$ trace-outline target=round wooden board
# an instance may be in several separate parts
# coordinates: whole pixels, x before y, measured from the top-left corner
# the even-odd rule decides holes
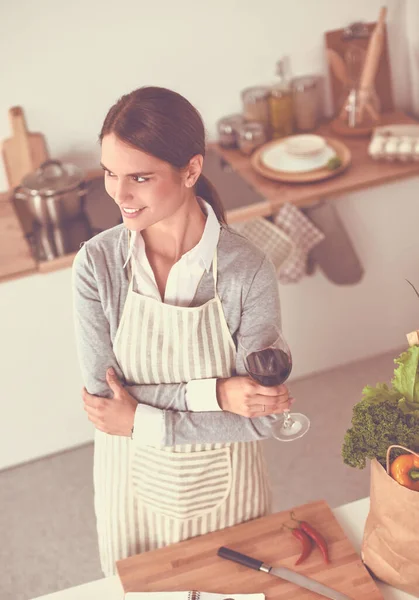
[[[334,133],[342,136],[351,137],[367,137],[371,135],[375,127],[380,126],[380,121],[373,125],[366,127],[356,127],[352,128],[347,125],[338,118],[337,118],[331,122],[330,126]]]
[[[276,144],[278,140],[272,141],[256,150],[251,157],[251,163],[253,168],[261,175],[269,179],[281,182],[294,183],[310,183],[324,180],[335,176],[347,169],[351,162],[351,153],[348,147],[342,142],[333,138],[328,137],[324,137],[327,144],[335,150],[337,155],[342,160],[342,165],[338,168],[334,170],[330,170],[326,167],[306,172],[300,173],[281,171],[276,171],[263,165],[260,159],[261,154],[268,148]]]

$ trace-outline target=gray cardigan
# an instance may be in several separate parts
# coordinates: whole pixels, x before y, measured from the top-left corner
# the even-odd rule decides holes
[[[128,289],[130,273],[129,267],[124,268],[128,250],[128,231],[123,224],[98,234],[85,243],[77,254],[73,266],[73,291],[75,326],[78,353],[84,384],[89,393],[108,398],[113,397],[105,378],[106,369],[112,366],[123,380],[122,373],[113,352],[112,345],[121,317]],[[272,325],[280,325],[280,310],[277,277],[274,267],[264,254],[247,240],[233,231],[222,227],[218,244],[218,282],[217,287],[228,326],[237,346],[237,334],[260,338],[262,331],[268,331]],[[185,396],[186,381],[173,384],[128,385],[127,389],[137,401],[161,410],[164,424],[163,446],[172,446],[177,444],[248,441],[271,437],[271,425],[279,418],[276,414],[258,418],[247,418],[228,412],[189,412]],[[200,306],[215,296],[212,273],[205,271],[190,306]],[[237,356],[235,374],[246,375],[239,347]]]

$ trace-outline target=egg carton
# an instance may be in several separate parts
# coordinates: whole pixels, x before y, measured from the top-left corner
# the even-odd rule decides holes
[[[251,220],[232,224],[230,228],[249,240],[270,258],[278,272],[285,262],[290,256],[294,249],[294,242],[280,228],[262,216]]]
[[[389,125],[375,128],[373,135],[368,148],[368,152],[371,157],[376,160],[399,161],[405,162],[414,161],[419,161],[419,125]]]

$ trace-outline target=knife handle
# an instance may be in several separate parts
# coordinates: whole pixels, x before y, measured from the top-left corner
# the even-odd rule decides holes
[[[226,547],[220,547],[217,553],[220,557],[236,562],[245,566],[259,571],[263,564],[263,562],[250,557],[233,550]]]

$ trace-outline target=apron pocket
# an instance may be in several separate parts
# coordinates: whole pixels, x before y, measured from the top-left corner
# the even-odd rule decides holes
[[[162,450],[150,447],[135,447],[132,462],[132,479],[135,492],[138,499],[154,512],[174,519],[185,520],[202,516],[218,508],[228,497],[231,487],[231,466],[230,447],[190,452],[177,452]]]

